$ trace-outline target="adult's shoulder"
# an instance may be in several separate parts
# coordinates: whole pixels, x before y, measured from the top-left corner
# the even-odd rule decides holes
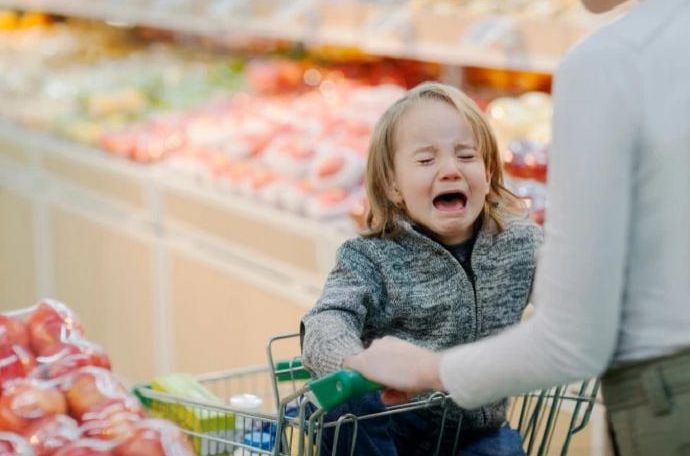
[[[590,70],[601,78],[602,74],[607,73],[607,69],[617,68],[632,71],[637,65],[641,49],[652,41],[656,26],[642,16],[639,7],[595,31],[574,45],[563,57],[555,75],[556,82],[575,71],[579,77],[586,76],[586,71]]]

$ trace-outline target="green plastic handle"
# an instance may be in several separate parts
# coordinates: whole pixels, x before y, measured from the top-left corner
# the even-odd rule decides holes
[[[276,378],[279,381],[286,381],[310,379],[312,375],[303,366],[300,358],[296,358],[289,360],[283,360],[276,362],[275,366]]]
[[[364,394],[368,392],[380,390],[383,385],[368,380],[359,373],[351,370],[342,369],[329,374],[323,377],[314,380],[309,383],[309,388],[317,401],[319,406],[328,411],[342,404],[350,399]]]

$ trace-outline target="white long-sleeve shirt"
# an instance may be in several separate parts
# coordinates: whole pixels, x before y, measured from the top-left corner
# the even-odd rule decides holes
[[[493,338],[451,349],[443,354],[440,371],[442,382],[457,403],[469,408],[503,397],[591,377],[620,362],[650,358],[690,347],[690,0],[646,0],[618,21],[602,29],[574,48],[564,59],[554,79],[554,130],[548,189],[549,199],[544,244],[538,265],[534,293],[535,315],[529,320]]]

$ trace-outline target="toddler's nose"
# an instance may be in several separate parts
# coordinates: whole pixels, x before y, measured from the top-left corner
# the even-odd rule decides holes
[[[446,180],[452,180],[461,179],[462,175],[459,168],[458,163],[454,156],[450,156],[443,159],[440,166],[440,175],[441,179]]]

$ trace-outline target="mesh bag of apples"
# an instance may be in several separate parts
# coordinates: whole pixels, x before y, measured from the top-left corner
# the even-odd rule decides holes
[[[112,372],[109,358],[101,347],[85,339],[82,325],[69,308],[59,301],[44,299],[32,307],[7,314],[0,314],[0,455],[43,456],[120,456],[124,455],[139,456],[179,456],[194,455],[193,450],[185,435],[173,424],[164,420],[147,418],[137,399],[128,392]]]

